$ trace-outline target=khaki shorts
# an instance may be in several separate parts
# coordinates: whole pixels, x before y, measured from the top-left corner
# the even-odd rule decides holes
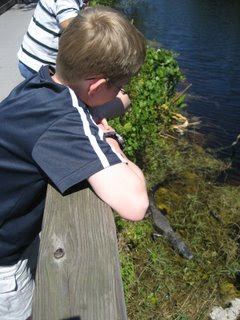
[[[37,259],[39,246],[39,238],[37,238],[25,251],[18,262],[14,265],[10,266],[6,266],[0,267],[0,320],[25,320],[31,316],[32,299],[33,295],[34,285],[34,277],[37,263]]]

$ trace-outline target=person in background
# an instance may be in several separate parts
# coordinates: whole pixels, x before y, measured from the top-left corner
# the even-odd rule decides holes
[[[143,219],[149,204],[145,178],[140,168],[128,159],[121,148],[121,142],[112,128],[105,127],[103,123],[96,124],[89,111],[115,98],[120,88],[127,84],[133,76],[138,73],[145,58],[145,41],[143,35],[119,12],[107,7],[88,7],[76,16],[60,38],[56,69],[51,66],[42,66],[36,75],[19,84],[0,105],[0,182],[2,186],[0,197],[0,320],[25,320],[31,316],[31,306],[34,287],[33,275],[38,253],[34,243],[41,230],[47,184],[51,184],[62,194],[83,183],[88,182],[98,196],[116,211],[122,218],[134,221]]]
[[[74,17],[78,15],[79,12],[89,5],[90,0],[39,0],[34,12],[27,30],[17,55],[19,60],[18,65],[19,70],[22,76],[26,79],[32,76],[38,72],[42,65],[49,65],[55,67],[58,50],[58,45],[61,34],[68,26]],[[130,102],[129,96],[120,90],[116,98],[112,101],[98,108],[93,111],[93,117],[97,123],[101,122],[103,118],[112,118],[123,115],[129,106]],[[115,107],[111,107],[113,103]]]
[[[39,0],[35,9],[26,33],[24,36],[22,43],[17,55],[19,60],[19,69],[22,76],[26,78],[38,72],[42,65],[50,65],[55,67],[58,48],[58,44],[61,33],[69,24],[72,19],[86,6],[82,0]]]

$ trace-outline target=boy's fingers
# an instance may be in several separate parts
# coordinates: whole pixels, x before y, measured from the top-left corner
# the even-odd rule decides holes
[[[117,99],[118,97],[121,101],[125,110],[130,106],[131,101],[128,95],[129,94],[124,93],[120,90],[118,94],[117,95]]]
[[[106,118],[103,118],[101,121],[101,123],[105,129],[106,130],[111,130],[113,129],[109,126]]]

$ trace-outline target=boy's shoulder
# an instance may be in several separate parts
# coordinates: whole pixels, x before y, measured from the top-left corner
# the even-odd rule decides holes
[[[74,106],[72,93],[68,87],[59,84],[53,81],[49,72],[49,67],[44,65],[37,74],[19,84],[16,88],[14,88],[7,98],[0,103],[1,109],[0,119],[11,119],[11,123],[9,120],[9,129],[11,125],[13,132],[21,128],[27,128],[28,131],[35,135],[40,135],[49,128],[57,121],[61,119],[67,123],[68,119],[75,118],[78,120],[79,116],[79,112]],[[86,106],[75,96],[77,104],[82,106],[83,112],[88,112]],[[4,130],[9,131],[6,127]],[[28,140],[32,140],[30,136]],[[68,115],[73,114],[72,117]]]

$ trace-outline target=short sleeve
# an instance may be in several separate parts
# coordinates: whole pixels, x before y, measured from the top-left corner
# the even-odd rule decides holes
[[[77,15],[83,5],[83,1],[81,0],[62,0],[56,2],[56,16],[58,23],[62,23],[64,21],[68,19],[73,18]]]
[[[76,110],[67,114],[53,123],[41,136],[36,143],[33,149],[32,154],[33,159],[41,169],[57,187],[62,193],[71,187],[89,177],[95,173],[117,163],[125,162],[121,155],[113,151],[109,144],[104,141],[102,132],[94,122],[89,114],[83,113],[81,116]]]

